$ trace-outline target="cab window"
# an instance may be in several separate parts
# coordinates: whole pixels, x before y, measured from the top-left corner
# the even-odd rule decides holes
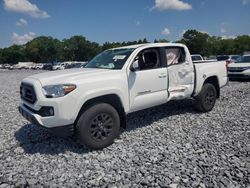
[[[170,47],[172,48],[166,48],[165,51],[166,55],[167,63],[168,66],[173,65],[180,64],[184,62],[185,62],[185,52],[184,48],[178,47],[172,47],[174,48]]]
[[[158,49],[148,49],[141,51],[136,57],[133,63],[137,62],[138,64],[138,69],[136,70],[146,70],[158,68],[160,67],[160,57]]]

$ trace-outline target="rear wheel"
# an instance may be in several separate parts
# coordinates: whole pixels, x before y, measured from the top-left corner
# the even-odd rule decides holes
[[[212,110],[215,104],[217,98],[217,94],[215,86],[209,83],[205,83],[202,88],[201,92],[199,94],[195,99],[195,108],[199,111],[203,112],[207,112]]]
[[[120,120],[119,115],[115,108],[109,104],[105,103],[100,103],[92,106],[83,112],[78,121],[76,127],[77,133],[81,143],[92,149],[101,149],[108,146],[112,144],[115,138],[118,136],[120,127]]]

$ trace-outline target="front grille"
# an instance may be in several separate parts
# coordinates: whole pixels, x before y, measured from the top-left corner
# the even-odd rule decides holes
[[[241,70],[237,69],[239,70],[233,69],[228,69],[229,72],[243,72],[245,70]]]
[[[230,72],[242,72],[248,69],[250,69],[250,67],[229,67],[228,70]]]
[[[29,103],[34,104],[36,101],[37,100],[35,92],[33,86],[25,83],[21,83],[20,90],[20,95],[23,100],[28,102]]]

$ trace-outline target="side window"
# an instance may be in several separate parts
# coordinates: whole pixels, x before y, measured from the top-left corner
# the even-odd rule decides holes
[[[138,63],[138,70],[145,70],[159,68],[160,66],[160,57],[158,49],[147,49],[140,52],[135,59]]]
[[[185,50],[183,48],[179,47],[174,47],[172,48],[167,48],[165,49],[167,62],[168,66],[171,65],[177,64],[181,64],[181,63],[185,62]]]

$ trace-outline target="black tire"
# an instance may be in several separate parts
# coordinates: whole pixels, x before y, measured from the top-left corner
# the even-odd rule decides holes
[[[110,145],[114,142],[114,139],[118,136],[120,128],[120,118],[118,113],[114,107],[109,104],[105,103],[99,103],[91,106],[84,111],[80,117],[77,123],[76,128],[76,132],[79,138],[81,143],[87,146],[88,148],[93,149],[101,149],[106,147]]]
[[[208,112],[212,110],[215,104],[217,97],[217,92],[215,86],[209,83],[205,83],[202,88],[201,92],[199,94],[195,99],[195,105],[194,105],[196,109],[197,110],[201,112]]]

